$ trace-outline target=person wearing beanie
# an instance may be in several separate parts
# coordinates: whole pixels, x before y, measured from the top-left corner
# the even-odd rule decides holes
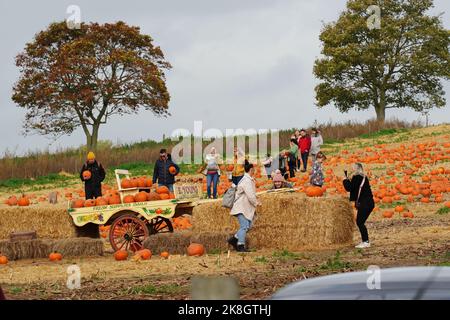
[[[180,171],[179,166],[173,161],[171,156],[166,149],[160,149],[160,156],[155,162],[152,180],[153,184],[158,183],[158,186],[166,186],[170,192],[174,192],[175,177]],[[175,167],[175,172],[173,175],[170,171],[170,167]]]
[[[101,183],[105,178],[106,174],[104,169],[102,165],[97,162],[95,155],[91,150],[87,155],[87,159],[80,172],[80,178],[85,184],[85,199],[94,199],[102,196]],[[82,173],[86,171],[90,171],[90,177],[85,177]]]
[[[273,185],[272,190],[286,188],[293,188],[292,184],[286,182],[283,176],[280,171],[281,170],[276,170],[274,174],[272,179],[274,184]]]

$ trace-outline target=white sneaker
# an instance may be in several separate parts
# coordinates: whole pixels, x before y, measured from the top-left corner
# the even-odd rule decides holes
[[[370,247],[370,243],[368,242],[361,242],[361,243],[355,246],[355,248],[368,248]]]

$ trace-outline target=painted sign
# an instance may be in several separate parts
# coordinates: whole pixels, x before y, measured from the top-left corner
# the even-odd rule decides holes
[[[178,200],[192,199],[196,199],[200,198],[202,194],[201,185],[199,184],[175,184],[174,186],[174,190],[175,198]]]

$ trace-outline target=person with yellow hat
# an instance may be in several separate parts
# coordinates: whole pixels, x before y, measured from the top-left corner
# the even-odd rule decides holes
[[[105,179],[106,174],[104,169],[102,165],[97,162],[95,155],[91,150],[87,155],[87,161],[83,166],[80,172],[80,176],[81,180],[85,183],[85,199],[94,199],[102,196],[101,186],[101,182]]]

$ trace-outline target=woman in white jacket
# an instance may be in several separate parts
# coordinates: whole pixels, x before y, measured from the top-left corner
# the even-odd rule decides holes
[[[240,227],[236,234],[229,239],[228,238],[228,243],[234,247],[237,252],[249,252],[245,246],[245,242],[246,234],[251,227],[254,219],[256,208],[260,203],[256,196],[256,187],[254,177],[254,167],[246,159],[244,167],[245,171],[244,176],[238,184],[235,196],[235,201],[230,213],[238,219]]]
[[[320,151],[320,147],[323,143],[323,139],[321,133],[318,129],[314,128],[311,131],[311,146],[310,153],[312,158],[313,164],[315,160],[317,155]]]

